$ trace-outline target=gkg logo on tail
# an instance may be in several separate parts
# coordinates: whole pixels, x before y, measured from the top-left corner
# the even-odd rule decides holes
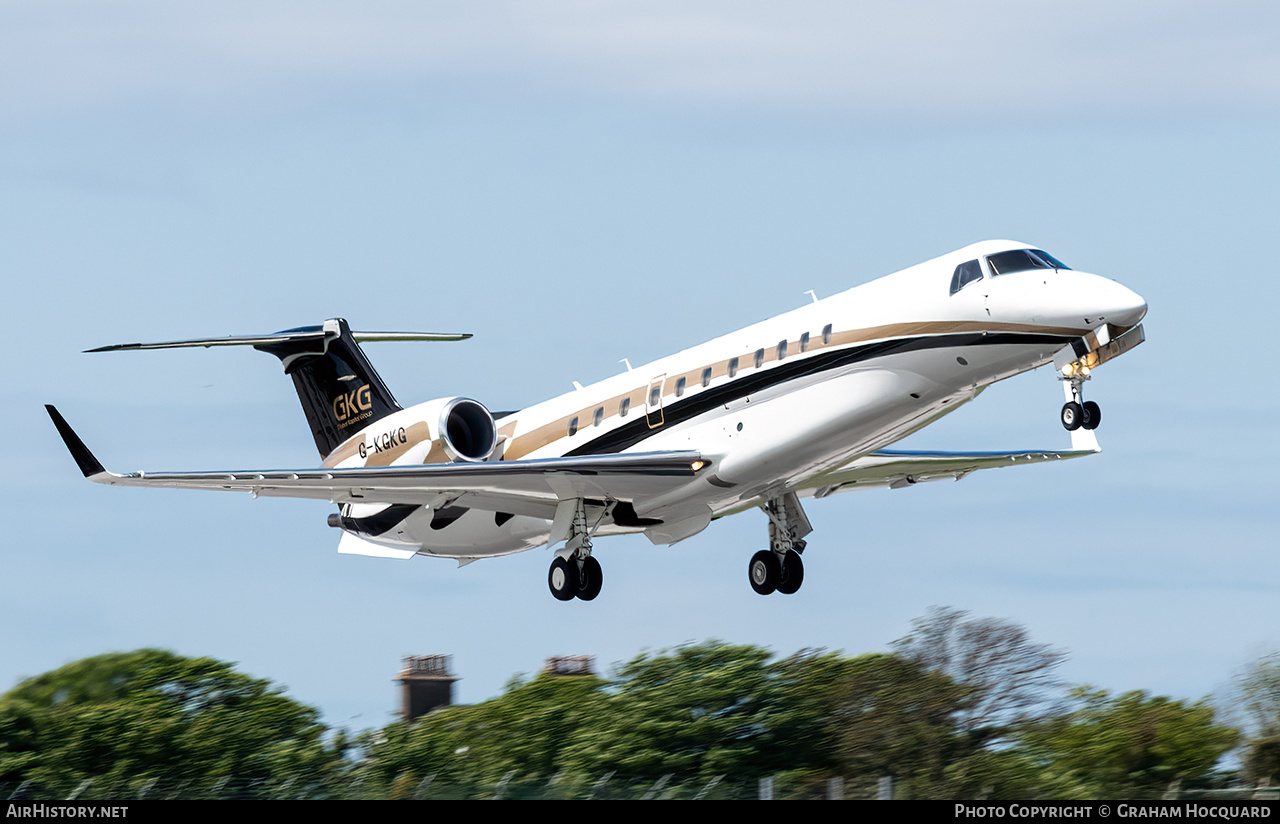
[[[353,391],[336,396],[332,402],[332,408],[335,420],[345,426],[368,416],[372,409],[370,385],[366,383]]]

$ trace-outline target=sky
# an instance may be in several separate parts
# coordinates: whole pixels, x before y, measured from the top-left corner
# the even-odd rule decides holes
[[[640,653],[713,638],[774,649],[884,650],[935,604],[1014,621],[1067,654],[1065,681],[1197,699],[1220,690],[1243,664],[1280,645],[1277,389],[1267,370],[1280,288],[1260,255],[1280,224],[1280,7],[1270,2],[814,2],[230,2],[198,6],[146,0],[0,0],[0,338],[14,371],[0,386],[11,434],[0,452],[10,523],[0,548],[0,689],[83,656],[150,646],[230,661],[322,710],[327,724],[361,730],[391,721],[402,655],[452,654],[459,702],[483,701],[551,655],[595,655],[600,671]],[[1103,406],[1099,457],[976,474],[959,483],[843,494],[811,503],[805,589],[795,596],[756,597],[745,580],[748,557],[768,542],[762,513],[740,513],[671,548],[634,536],[598,540],[605,587],[598,601],[557,603],[546,590],[547,549],[469,565],[338,556],[327,504],[186,491],[105,488],[82,480],[41,406],[52,402],[112,470],[308,467],[318,459],[295,395],[276,360],[245,348],[82,355],[108,343],[268,332],[343,316],[356,328],[473,332],[465,343],[367,344],[366,351],[403,405],[464,394],[497,409],[516,409],[732,330],[951,250],[988,237],[1022,239],[1075,267],[1118,279],[1148,300],[1147,343],[1097,371],[1086,392]],[[1056,376],[1044,369],[1003,383],[900,446],[953,450],[1066,448]]]

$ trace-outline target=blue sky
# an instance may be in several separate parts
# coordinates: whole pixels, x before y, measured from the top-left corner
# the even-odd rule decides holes
[[[776,649],[881,650],[935,603],[1025,623],[1037,640],[1068,649],[1067,680],[1197,698],[1220,687],[1240,664],[1279,644],[1276,389],[1265,368],[1279,291],[1265,258],[1279,219],[1280,11],[1271,3],[895,3],[224,3],[205,9],[158,2],[0,1],[0,259],[11,375],[0,390],[12,426],[2,457],[10,523],[0,556],[0,688],[84,655],[150,645],[230,660],[322,708],[331,725],[384,724],[396,704],[390,679],[404,654],[452,653],[461,701],[481,701],[552,654],[595,654],[601,666],[649,650],[714,637]],[[1149,300],[1148,343],[1097,372],[1087,391],[1104,406],[1103,455],[1071,464],[982,473],[960,483],[837,496],[812,504],[806,587],[796,598],[758,598],[746,586],[746,559],[766,541],[763,515],[744,512],[671,549],[636,536],[599,542],[606,588],[597,602],[559,604],[545,590],[546,550],[457,569],[443,560],[389,561],[338,556],[324,503],[98,487],[81,480],[40,406],[53,401],[113,470],[281,467],[314,464],[314,448],[291,387],[275,360],[245,349],[80,355],[103,343],[277,330],[342,315],[356,328],[470,331],[462,344],[370,344],[367,351],[403,404],[467,394],[496,409],[517,408],[703,340],[887,273],[981,239],[1007,237],[1035,243],[1075,267],[1115,277]],[[1007,382],[910,441],[923,449],[1064,447],[1058,381],[1044,371]]]

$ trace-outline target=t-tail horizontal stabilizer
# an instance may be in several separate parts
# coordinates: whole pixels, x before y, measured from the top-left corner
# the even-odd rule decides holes
[[[422,332],[353,332],[345,319],[333,318],[320,325],[294,328],[267,335],[221,337],[150,343],[116,344],[86,351],[97,352],[225,346],[249,346],[280,358],[286,374],[291,377],[320,455],[323,459],[353,434],[401,408],[360,347],[362,341],[455,341],[470,338],[469,334]]]
[[[252,336],[230,336],[162,342],[116,344],[85,350],[86,354],[113,351],[132,351],[177,348],[205,348],[219,346],[245,346],[264,347],[274,345],[324,341],[338,336],[337,326],[330,330],[327,325],[341,319],[334,319],[322,326],[302,327],[271,334]],[[354,331],[350,333],[356,342],[417,341],[449,342],[469,339],[472,335],[467,333],[403,332],[362,332]]]

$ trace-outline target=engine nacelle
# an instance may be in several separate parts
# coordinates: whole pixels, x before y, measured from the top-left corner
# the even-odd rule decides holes
[[[325,460],[324,466],[378,466],[488,461],[493,458],[499,442],[493,416],[484,405],[474,399],[456,397],[437,399],[398,411],[380,419],[346,441]]]
[[[497,429],[493,416],[483,404],[470,398],[457,397],[433,400],[404,410],[430,426],[431,446],[421,462],[427,463],[444,462],[482,462],[491,458],[497,445]]]

